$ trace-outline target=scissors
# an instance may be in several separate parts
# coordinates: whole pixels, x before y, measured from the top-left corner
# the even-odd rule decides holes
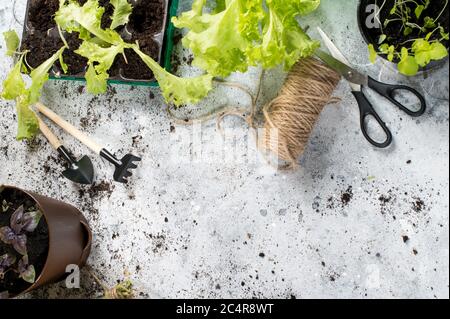
[[[331,55],[319,50],[316,51],[315,55],[345,78],[350,84],[353,93],[358,103],[361,115],[361,126],[362,132],[366,139],[374,146],[380,148],[385,148],[392,145],[393,137],[391,132],[385,123],[378,114],[363,92],[363,87],[368,87],[387,99],[406,113],[413,117],[420,117],[426,112],[426,102],[424,97],[416,90],[410,87],[402,85],[392,85],[379,82],[368,76],[354,69],[349,62],[341,52],[334,44],[328,36],[318,27],[319,32],[331,54]],[[414,111],[395,99],[397,93],[402,91],[406,91],[412,93],[420,102],[420,110]],[[368,121],[369,117],[373,117],[383,130],[387,137],[384,142],[379,142],[370,136],[368,129]]]

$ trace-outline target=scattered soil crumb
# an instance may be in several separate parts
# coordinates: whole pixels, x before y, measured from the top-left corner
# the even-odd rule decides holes
[[[424,210],[425,206],[425,204],[423,200],[419,198],[415,198],[415,201],[413,203],[413,210],[418,213],[422,212]]]
[[[142,141],[143,137],[141,135],[137,135],[137,136],[132,137],[132,146],[134,147],[138,147],[139,142]]]
[[[347,190],[341,195],[341,203],[343,207],[347,206],[349,204],[353,197],[353,187],[351,186],[349,186]]]

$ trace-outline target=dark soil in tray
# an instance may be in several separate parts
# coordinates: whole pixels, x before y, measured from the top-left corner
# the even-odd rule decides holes
[[[36,268],[36,280],[42,271],[47,259],[49,241],[48,228],[44,217],[42,217],[40,222],[35,231],[31,233],[27,233],[27,248],[30,265],[31,264]],[[26,211],[37,209],[36,204],[29,196],[19,191],[7,189],[0,193],[0,227],[9,226],[11,216],[15,211],[18,208],[23,205]],[[18,277],[17,273],[9,270],[2,281],[0,278],[0,292],[7,291],[11,294],[18,294],[24,291],[32,285]],[[1,256],[7,253],[16,256],[17,261],[23,257],[18,253],[9,245],[0,242],[0,256]],[[4,213],[1,207],[4,200],[8,203],[9,208]]]
[[[27,18],[27,31],[23,34],[22,49],[31,51],[27,56],[27,63],[32,67],[37,67],[63,46],[53,17],[59,6],[59,0],[30,0]],[[142,51],[159,62],[162,48],[154,36],[163,32],[166,4],[165,0],[139,0],[134,2],[133,12],[130,17],[130,21],[126,27],[128,33],[123,26],[117,29],[128,43],[138,41]],[[127,49],[125,53],[128,61],[128,65],[122,55],[118,56],[109,73],[111,79],[150,80],[154,78],[152,73],[134,51]],[[83,77],[88,60],[72,52],[78,48],[81,42],[78,38],[78,33],[64,34],[70,47],[64,54],[64,60],[69,67],[68,76]],[[99,0],[99,4],[106,8],[102,20],[102,27],[108,27],[111,22],[110,18],[113,12],[113,7],[108,0]],[[77,0],[80,4],[84,4],[87,0]],[[60,69],[59,61],[55,65]],[[131,32],[131,37],[126,37]]]
[[[412,33],[406,36],[400,31],[402,27],[402,21],[391,21],[386,28],[383,28],[384,34],[388,35],[386,42],[390,44],[397,45],[406,41],[404,47],[411,48],[413,41],[407,42],[407,41],[425,37],[426,33],[420,33],[418,29],[414,28]],[[446,4],[446,0],[433,0],[431,5],[424,10],[419,20],[415,17],[414,12],[416,5],[412,1],[407,4],[412,10],[413,22],[423,27],[425,17],[437,18]],[[369,29],[362,25],[363,31],[371,44],[377,44],[379,38],[382,34],[382,28],[373,28]],[[366,0],[361,3],[360,14],[363,18],[360,19],[361,23],[365,23],[367,15],[371,13],[365,13],[366,6],[370,4],[377,4],[380,8],[384,0]],[[393,19],[390,15],[390,11],[394,4],[394,0],[388,0],[381,11],[380,16],[381,23],[383,24],[386,19]],[[449,9],[448,5],[445,11],[437,22],[443,27],[448,34],[449,30]],[[441,37],[439,32],[435,32],[429,41],[440,39]],[[444,40],[443,44],[448,48],[449,42]]]

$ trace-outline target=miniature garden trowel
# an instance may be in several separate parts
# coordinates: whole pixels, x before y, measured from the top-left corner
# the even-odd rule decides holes
[[[81,184],[92,184],[94,179],[94,170],[93,165],[89,157],[87,156],[82,157],[78,162],[73,158],[68,150],[63,146],[61,142],[49,128],[42,120],[39,116],[37,116],[41,132],[48,140],[51,145],[56,149],[63,159],[64,159],[68,162],[69,166],[66,170],[62,172],[62,175],[73,182]]]
[[[71,124],[64,120],[51,110],[41,103],[36,104],[37,109],[48,118],[54,122],[89,148],[94,152],[104,158],[115,166],[114,180],[121,183],[128,183],[128,178],[132,176],[131,170],[137,168],[137,165],[134,163],[142,160],[138,157],[131,154],[126,155],[120,160],[107,150],[93,141],[87,136]]]

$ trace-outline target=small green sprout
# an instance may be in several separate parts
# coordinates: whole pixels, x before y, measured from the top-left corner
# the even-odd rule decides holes
[[[439,22],[439,20],[447,9],[449,0],[445,0],[445,4],[439,14],[435,17],[423,16],[426,9],[430,6],[431,0],[395,0],[393,6],[389,12],[389,18],[382,23],[383,27],[378,42],[378,49],[372,44],[368,45],[370,62],[374,63],[378,55],[386,55],[388,60],[392,62],[398,62],[398,68],[400,73],[409,76],[413,76],[417,74],[420,68],[426,66],[433,61],[438,61],[448,56],[448,51],[443,42],[449,40],[449,34]],[[406,37],[410,36],[414,33],[419,35],[415,38],[409,39],[401,43],[391,43],[392,39],[385,33],[385,29],[392,23],[400,20],[402,24],[400,32]],[[385,7],[388,0],[384,0],[381,8]]]

